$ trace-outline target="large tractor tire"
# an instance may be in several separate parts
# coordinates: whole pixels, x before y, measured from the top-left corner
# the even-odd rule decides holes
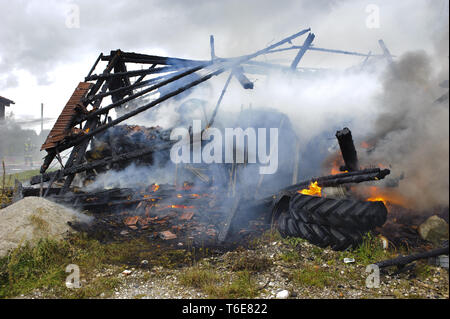
[[[297,194],[292,197],[285,196],[274,206],[273,217],[278,229],[282,236],[299,237],[307,240],[313,244],[324,248],[330,246],[334,250],[344,250],[348,248],[357,246],[361,241],[365,233],[378,227],[383,225],[387,218],[387,212],[386,208],[382,202],[364,202],[345,199],[343,200]]]
[[[368,231],[383,225],[387,218],[387,210],[383,202],[368,202],[345,199],[341,200],[337,199],[296,194],[290,201],[289,206],[289,212],[295,220],[305,223],[311,223],[338,228],[353,229],[360,231]]]
[[[307,240],[312,244],[324,248],[329,246],[334,250],[338,251],[357,246],[362,240],[364,232],[353,230],[343,229],[310,223],[304,223],[298,220],[296,220],[287,212],[281,214],[278,220],[278,229],[282,236],[287,237],[299,237]]]

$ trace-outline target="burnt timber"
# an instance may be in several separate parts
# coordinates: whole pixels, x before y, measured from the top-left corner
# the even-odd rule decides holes
[[[351,131],[347,128],[345,128],[336,132],[336,137],[338,141],[345,164],[346,165],[340,169],[343,171],[355,171],[359,170],[359,165],[356,148],[355,147]]]

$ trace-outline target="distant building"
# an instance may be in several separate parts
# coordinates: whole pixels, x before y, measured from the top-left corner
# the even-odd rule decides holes
[[[0,121],[4,120],[5,118],[5,108],[10,106],[11,104],[15,104],[14,102],[8,99],[1,96],[0,97]]]

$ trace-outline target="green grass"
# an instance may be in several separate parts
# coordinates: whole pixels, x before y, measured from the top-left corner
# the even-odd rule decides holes
[[[281,259],[286,262],[289,263],[297,262],[301,260],[300,256],[298,252],[294,250],[288,250],[290,251],[283,252],[280,256]]]
[[[227,282],[222,274],[211,268],[205,268],[203,269],[198,266],[194,266],[185,270],[178,278],[179,283],[187,287],[190,287],[198,289],[207,294],[209,298],[220,299],[255,298],[259,293],[259,289],[255,280],[254,280],[250,271],[241,271],[234,273],[231,283]]]
[[[301,244],[307,242],[306,240],[299,237],[287,237],[282,239],[282,242],[292,248],[295,248]]]
[[[362,242],[358,247],[353,250],[340,253],[342,259],[346,257],[353,258],[359,263],[364,265],[368,265],[385,259],[393,257],[393,252],[388,250],[384,249],[381,241],[370,233],[368,233],[364,238]]]
[[[235,278],[233,279],[231,283],[222,285],[211,285],[206,287],[205,291],[210,298],[217,299],[239,299],[246,298],[244,299],[255,298],[259,293],[259,289],[256,282],[253,278],[251,273],[247,271],[242,271],[235,274]]]
[[[220,275],[212,269],[208,268],[206,269],[202,269],[196,266],[190,268],[183,272],[179,278],[179,281],[182,285],[199,289],[204,289],[204,288],[215,284],[221,280]]]
[[[264,256],[260,256],[252,254],[250,254],[246,251],[238,251],[237,253],[232,255],[228,262],[230,266],[231,270],[236,272],[238,271],[261,272],[268,270],[274,263],[268,258]]]
[[[339,279],[339,275],[337,271],[315,267],[309,265],[305,265],[304,267],[293,272],[291,276],[293,281],[300,286],[321,288],[333,286],[337,283]]]
[[[73,234],[67,240],[59,241],[48,239],[42,239],[33,246],[26,243],[13,251],[7,256],[0,258],[0,298],[7,298],[29,293],[36,289],[52,291],[47,294],[51,297],[70,298],[82,298],[99,297],[101,293],[107,294],[121,281],[117,277],[121,269],[127,267],[132,263],[137,266],[144,259],[149,261],[148,267],[161,266],[168,268],[174,268],[191,261],[189,253],[181,250],[169,250],[152,246],[143,240],[132,240],[120,243],[104,244],[89,238],[82,234]],[[80,289],[66,289],[65,280],[69,274],[64,271],[69,264],[79,265],[81,279],[86,281]],[[97,277],[96,273],[100,273],[106,268],[110,268],[116,266],[117,272],[114,276],[106,277]]]

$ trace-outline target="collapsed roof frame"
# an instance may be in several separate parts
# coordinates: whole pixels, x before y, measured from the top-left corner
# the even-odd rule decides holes
[[[220,58],[215,55],[214,38],[210,37],[211,53],[211,60],[193,60],[124,52],[120,50],[111,51],[110,55],[100,54],[83,82],[80,83],[59,117],[41,149],[48,152],[40,171],[41,175],[31,178],[31,185],[41,184],[41,191],[43,182],[50,182],[46,195],[55,181],[66,178],[60,194],[67,193],[76,174],[108,163],[131,159],[146,155],[158,150],[167,149],[170,145],[154,147],[125,154],[117,154],[105,160],[84,164],[86,151],[92,138],[108,129],[161,103],[189,89],[225,72],[231,71],[208,126],[212,124],[224,94],[232,77],[236,77],[244,89],[253,89],[253,84],[246,76],[244,66],[264,68],[278,68],[296,71],[299,64],[305,53],[309,50],[360,56],[364,58],[386,56],[386,50],[384,55],[363,54],[355,52],[318,48],[311,46],[315,36],[308,28],[254,53],[234,58]],[[124,104],[151,93],[156,92],[170,88],[157,99],[129,111],[113,120],[108,116],[110,110],[122,107]],[[298,52],[290,67],[286,68],[281,66],[252,60],[262,55],[270,54],[296,49]],[[307,33],[308,35],[302,46],[279,47]],[[45,173],[55,158],[59,161],[62,169],[51,173]],[[178,87],[169,87],[176,81],[195,74],[195,78]],[[102,60],[109,63],[101,74],[92,74]],[[145,69],[128,71],[128,64],[151,65]],[[72,148],[69,158],[63,166],[60,153]],[[104,98],[111,96],[112,104],[105,106],[101,105]],[[145,80],[147,75],[165,74],[165,75]]]

